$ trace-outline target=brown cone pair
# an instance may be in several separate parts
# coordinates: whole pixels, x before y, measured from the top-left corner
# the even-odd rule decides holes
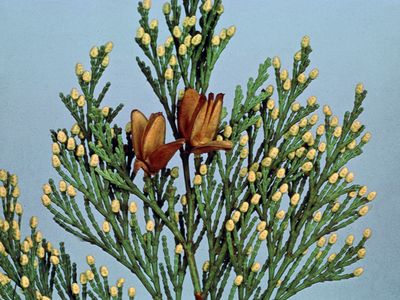
[[[233,144],[229,141],[218,141],[214,140],[219,126],[223,100],[223,94],[218,94],[214,99],[214,94],[210,93],[208,99],[193,89],[187,89],[178,107],[178,127],[181,138],[173,142],[165,144],[166,124],[164,116],[160,113],[153,113],[148,120],[139,110],[133,110],[131,114],[132,137],[133,149],[136,155],[134,166],[135,173],[141,168],[148,174],[154,174],[166,166],[177,150],[186,142],[189,153],[200,154],[220,150],[230,150]]]

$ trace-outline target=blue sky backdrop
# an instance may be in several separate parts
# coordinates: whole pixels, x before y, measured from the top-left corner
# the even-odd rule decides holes
[[[249,76],[255,75],[259,63],[269,56],[281,55],[283,67],[291,68],[293,54],[298,50],[301,37],[306,34],[310,36],[313,50],[311,66],[319,68],[321,77],[309,88],[309,93],[317,96],[321,104],[329,103],[335,114],[341,115],[352,106],[355,83],[362,81],[369,91],[361,121],[366,124],[373,137],[364,154],[349,165],[356,175],[356,181],[378,191],[378,198],[371,204],[372,209],[366,217],[352,225],[350,231],[360,236],[363,228],[370,226],[373,230],[373,237],[367,244],[367,257],[358,265],[365,266],[365,274],[359,279],[317,285],[298,294],[292,299],[373,299],[392,300],[400,298],[399,224],[400,202],[399,195],[400,85],[398,81],[400,66],[400,0],[363,1],[291,0],[286,1],[260,0],[238,1],[225,1],[225,12],[219,26],[237,25],[237,32],[215,69],[209,90],[225,93],[228,107],[237,84],[245,84]],[[19,174],[26,220],[30,214],[40,216],[42,232],[53,242],[65,240],[73,259],[85,267],[84,259],[87,254],[95,254],[99,265],[109,264],[113,280],[124,274],[128,283],[138,286],[138,299],[146,299],[144,291],[133,277],[112,259],[91,245],[83,244],[76,238],[66,233],[53,222],[50,215],[40,204],[41,187],[50,177],[58,178],[51,166],[51,146],[48,129],[71,127],[73,121],[58,98],[59,91],[68,92],[77,85],[73,69],[76,62],[89,63],[88,52],[91,46],[112,40],[115,45],[105,79],[113,83],[105,104],[113,107],[122,102],[126,106],[117,120],[121,126],[127,122],[131,108],[138,108],[147,113],[162,110],[135,62],[135,55],[142,55],[134,40],[138,17],[135,0],[108,1],[104,0],[77,1],[45,0],[28,1],[2,0],[0,4],[0,26],[1,36],[0,59],[0,167]],[[154,0],[151,16],[162,20],[161,1]],[[346,235],[338,233],[342,241]]]

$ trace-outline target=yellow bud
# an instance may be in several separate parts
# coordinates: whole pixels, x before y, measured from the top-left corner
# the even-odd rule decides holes
[[[232,215],[231,219],[232,219],[234,223],[237,223],[240,219],[241,213],[239,211],[235,211]]]
[[[303,73],[302,73],[298,75],[297,80],[300,84],[302,84],[306,83],[307,79],[306,75]],[[310,76],[311,78],[311,73]],[[311,79],[313,79],[312,77]]]
[[[219,36],[221,40],[225,40],[227,36],[227,31],[224,27],[224,29],[222,29],[219,35]]]
[[[364,270],[364,269],[360,267],[360,268],[355,269],[353,272],[354,276],[357,277],[361,276],[363,274]]]
[[[0,197],[5,198],[7,195],[7,191],[5,187],[4,186],[0,186]]]
[[[77,89],[76,88],[72,88],[70,92],[70,95],[73,100],[77,100],[79,97],[79,93]]]
[[[302,48],[306,48],[309,47],[310,41],[310,40],[309,36],[304,36],[301,41],[301,46]]]
[[[28,264],[29,260],[28,256],[25,254],[24,254],[20,256],[20,265],[24,266]]]
[[[286,79],[283,85],[283,89],[286,91],[290,90],[291,88],[291,81],[290,79]]]
[[[256,262],[254,263],[253,263],[251,267],[251,271],[255,273],[259,271],[261,267],[260,263]]]
[[[315,223],[316,221],[318,224],[321,220],[322,219],[322,215],[321,211],[317,211],[314,215],[313,219]]]
[[[348,235],[345,241],[346,245],[348,246],[352,246],[352,245],[354,241],[354,235],[350,235],[352,234]]]
[[[261,163],[262,166],[265,167],[270,167],[272,163],[272,159],[271,157],[267,157],[263,159]]]
[[[53,255],[50,257],[51,264],[52,263],[54,265],[58,265],[59,263],[60,262],[58,257]]]
[[[104,233],[109,233],[110,231],[110,224],[109,222],[105,220],[102,225],[102,229]]]
[[[243,178],[246,177],[247,173],[248,175],[248,170],[245,166],[243,169],[242,167],[240,171],[239,172],[239,176]]]
[[[356,86],[355,91],[357,95],[359,95],[363,93],[364,91],[364,87],[362,83],[358,83]]]
[[[318,151],[322,153],[325,152],[326,148],[326,143],[322,142],[321,142],[318,147]]]
[[[77,101],[77,103],[78,107],[82,107],[84,106],[86,102],[85,103],[85,99],[84,95],[80,95]]]
[[[184,42],[183,44],[188,48],[190,48],[192,44],[191,42],[192,38],[193,37],[189,34],[184,38]]]
[[[274,159],[278,156],[279,152],[279,148],[275,147],[273,147],[269,150],[268,155],[268,156],[272,158],[273,159]]]
[[[243,148],[240,153],[240,157],[241,159],[245,159],[247,158],[249,153],[249,149],[247,148]]]
[[[299,127],[302,128],[306,127],[308,123],[308,122],[307,118],[302,118],[299,123]]]
[[[174,73],[172,68],[167,68],[164,75],[165,79],[171,81],[169,80],[173,80],[174,76]]]
[[[273,110],[275,106],[275,101],[273,99],[269,99],[267,102],[267,109],[269,110]]]
[[[42,195],[41,199],[42,203],[45,207],[49,206],[51,204],[51,200],[48,195],[44,195],[46,194]]]
[[[165,47],[163,45],[159,45],[157,48],[157,56],[159,57],[163,57],[165,54]]]
[[[290,202],[290,203],[292,206],[296,206],[298,203],[300,198],[300,194],[296,193],[291,197]]]
[[[258,238],[260,241],[264,241],[267,237],[268,235],[268,231],[266,230],[264,230],[260,232]]]
[[[331,116],[332,114],[331,108],[327,105],[324,105],[323,108],[323,113],[327,116]]]
[[[194,178],[193,183],[195,185],[201,185],[202,183],[202,179],[201,175],[197,174],[196,174]]]
[[[146,225],[146,229],[148,232],[152,232],[154,229],[155,225],[153,221],[152,220],[148,220],[150,221],[147,221]]]
[[[136,38],[138,39],[142,39],[145,33],[144,29],[143,27],[139,27],[136,32]]]
[[[105,53],[110,53],[113,49],[113,42],[110,41],[105,44],[105,48],[104,49]]]
[[[188,25],[189,27],[193,27],[196,23],[197,18],[196,17],[194,14],[193,16],[191,16],[188,20]]]
[[[295,53],[294,58],[294,59],[296,62],[300,61],[302,57],[301,56],[301,51],[299,51]]]
[[[363,236],[365,239],[369,239],[370,238],[372,234],[372,230],[370,228],[366,228],[363,232]]]
[[[185,44],[181,44],[179,47],[178,51],[179,55],[184,56],[187,54],[187,48]]]
[[[178,254],[178,255],[183,253],[183,248],[182,243],[181,245],[180,243],[176,245],[175,249],[175,253]]]
[[[108,268],[105,266],[101,266],[100,269],[100,273],[103,278],[106,277],[108,277],[109,273]]]
[[[316,69],[314,69],[310,72],[309,76],[311,80],[315,80],[318,76],[319,74],[319,70],[315,68]]]
[[[279,77],[281,81],[285,81],[288,77],[288,71],[287,69],[283,69],[280,73],[280,76]]]
[[[213,37],[211,42],[213,46],[219,46],[220,44],[221,39],[219,39],[221,38],[217,35]]]
[[[20,216],[23,214],[23,208],[22,206],[18,201],[15,205],[15,213]],[[15,197],[17,196],[13,195],[14,198],[17,198]],[[14,190],[14,192],[16,188],[17,190],[17,186]]]
[[[192,45],[197,46],[201,43],[202,39],[202,35],[200,34],[196,34],[192,39],[191,41]]]
[[[276,213],[275,217],[280,220],[284,219],[286,212],[284,210],[280,210]]]
[[[310,149],[307,153],[306,157],[310,160],[313,160],[314,159],[316,154],[316,150],[314,149]]]
[[[289,130],[289,132],[292,136],[296,136],[298,134],[299,130],[299,126],[296,124],[295,124],[291,126]]]
[[[84,71],[82,75],[82,80],[87,83],[89,83],[91,81],[92,77],[92,75],[90,71]]]
[[[232,134],[232,127],[228,125],[226,125],[224,129],[224,130],[223,134],[225,138],[229,138]]]
[[[362,138],[361,141],[364,143],[370,142],[369,141],[371,138],[371,134],[370,132],[366,132]]]
[[[305,162],[302,166],[302,167],[303,172],[310,172],[312,170],[313,166],[314,165],[310,162]]]
[[[337,235],[338,234],[334,233],[329,237],[328,242],[330,244],[335,244],[337,240]]]
[[[97,58],[99,53],[99,50],[97,46],[95,46],[91,48],[90,53],[89,53],[91,58]]]
[[[334,261],[337,255],[335,254],[337,253],[332,253],[328,258],[328,262],[330,262],[330,263]]]
[[[366,249],[364,248],[362,248],[358,250],[357,255],[359,259],[363,259],[364,258],[366,254]]]
[[[151,42],[151,37],[149,33],[144,33],[141,39],[141,43],[145,46],[148,46]]]
[[[112,200],[111,204],[111,208],[112,212],[117,214],[118,213],[120,212],[120,201],[116,199]]]
[[[77,76],[81,76],[83,74],[84,70],[84,68],[82,64],[78,63],[75,66],[75,73]]]
[[[280,168],[280,170],[279,168],[276,174],[277,178],[281,179],[285,177],[285,170],[284,168]]]
[[[84,156],[85,152],[85,149],[83,145],[81,143],[76,149],[76,154],[79,158],[80,157]]]
[[[97,154],[93,154],[90,159],[90,162],[89,163],[91,167],[97,167],[99,163],[99,156]]]
[[[42,242],[42,238],[43,238],[42,234],[39,230],[38,233],[37,231],[35,237],[35,241],[36,243],[40,243]]]
[[[76,196],[76,192],[75,188],[71,185],[70,184],[67,188],[67,193],[70,197],[74,197]]]
[[[82,285],[86,285],[87,283],[87,277],[85,273],[81,273],[80,276],[80,282]]]
[[[181,203],[183,206],[187,205],[187,196],[186,195],[182,195],[181,200],[180,198]]]
[[[171,6],[169,2],[165,2],[167,3],[164,3],[162,8],[163,12],[165,15],[169,15],[171,11]]]
[[[247,178],[250,183],[251,183],[255,182],[256,178],[256,175],[254,171],[249,171],[248,176]]]
[[[77,283],[73,283],[71,286],[72,294],[77,295],[79,295],[80,291],[79,285]]]
[[[236,286],[240,286],[242,284],[243,280],[243,276],[241,275],[237,275],[234,281],[234,283]]]
[[[280,69],[281,65],[281,62],[279,57],[278,56],[274,56],[276,57],[273,57],[272,64],[275,69]]]
[[[250,204],[256,205],[258,204],[261,198],[261,195],[256,193],[256,194],[253,195],[250,201],[252,203]]]
[[[364,216],[368,213],[369,209],[369,207],[365,205],[366,206],[362,206],[359,210],[358,213],[360,216]]]
[[[324,237],[322,237],[318,240],[317,245],[319,248],[320,248],[324,246],[325,246],[326,240],[326,238]]]
[[[266,222],[264,221],[260,221],[260,223],[258,224],[256,228],[258,232],[261,232],[265,230],[266,226]]]
[[[135,214],[137,211],[137,206],[136,202],[131,202],[129,205],[129,211],[131,214]]]
[[[67,149],[71,151],[75,150],[75,145],[76,147],[75,140],[75,139],[71,137],[69,137],[67,141]]]
[[[130,287],[128,290],[128,296],[132,298],[134,298],[136,294],[136,289],[134,287]]]
[[[361,122],[357,120],[355,120],[352,124],[350,128],[350,130],[354,133],[358,132],[362,126]]]
[[[335,184],[337,181],[339,177],[339,174],[337,173],[333,173],[329,178],[328,180],[330,184]]]
[[[236,32],[236,27],[234,26],[230,26],[227,30],[227,31],[226,33],[228,37],[233,37]]]
[[[223,4],[220,4],[217,9],[217,14],[220,15],[224,12],[224,8]]]
[[[351,183],[354,179],[354,174],[351,172],[346,175],[345,180],[347,183]]]
[[[226,222],[225,227],[225,229],[229,232],[233,231],[235,226],[235,224],[233,220],[231,219],[230,219]]]
[[[94,274],[91,270],[87,270],[85,273],[87,277],[88,281],[92,281],[94,278]]]
[[[103,59],[101,63],[101,65],[104,69],[105,68],[109,65],[109,61],[110,59],[108,55],[106,55]]]
[[[95,264],[95,260],[94,256],[90,255],[89,255],[86,257],[86,261],[89,266],[91,266]]]
[[[285,183],[281,185],[279,189],[280,192],[283,193],[287,193],[288,191],[289,186],[287,185],[289,184]]]
[[[59,132],[58,130],[57,136],[57,140],[61,143],[65,143],[67,140],[67,136],[64,131],[60,130]]]
[[[173,35],[174,37],[179,39],[181,37],[182,33],[181,28],[180,30],[179,26],[175,26],[173,29]]]
[[[242,147],[246,145],[249,139],[248,135],[244,135],[242,136],[241,137],[239,143]]]
[[[30,282],[27,276],[26,277],[25,275],[21,277],[20,282],[21,287],[25,289],[29,287],[30,283]]]
[[[123,287],[124,282],[125,284],[125,279],[123,278],[119,278],[117,281],[117,287],[119,287],[119,288]]]
[[[158,21],[157,19],[153,19],[153,21],[152,19],[149,25],[149,28],[152,30],[156,29],[158,26]]]
[[[33,229],[37,228],[38,222],[38,218],[36,216],[32,216],[30,220],[30,227]]]
[[[143,9],[147,10],[151,10],[150,9],[152,5],[152,1],[150,0],[143,0]]]
[[[78,135],[80,132],[81,131],[79,126],[76,122],[71,128],[71,130],[70,130],[73,135]]]
[[[210,262],[207,260],[206,260],[203,265],[202,268],[203,272],[208,272],[209,270]]]
[[[168,48],[172,46],[174,41],[173,37],[172,36],[168,36],[164,44],[166,48]]]
[[[247,212],[249,207],[249,203],[247,202],[243,202],[240,207],[240,209],[239,207],[240,212],[245,213]]]
[[[364,196],[367,192],[367,186],[363,186],[359,189],[358,194],[360,196]]]
[[[332,208],[331,211],[334,213],[338,211],[340,207],[340,203],[339,202],[335,202],[335,203]]]
[[[367,196],[367,200],[370,201],[374,200],[376,196],[377,193],[374,191],[372,192],[370,192]]]
[[[211,0],[206,0],[203,5],[202,8],[205,13],[207,13],[211,11],[213,5],[212,4]]]

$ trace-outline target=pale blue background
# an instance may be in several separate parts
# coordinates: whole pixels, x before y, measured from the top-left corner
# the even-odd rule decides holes
[[[312,65],[320,68],[320,77],[311,88],[311,92],[319,97],[320,102],[330,104],[336,114],[341,114],[352,105],[354,85],[362,80],[369,92],[361,119],[373,134],[373,138],[362,157],[355,160],[351,165],[356,174],[356,180],[378,191],[378,196],[367,217],[353,225],[351,231],[359,235],[364,227],[371,226],[374,234],[367,246],[367,256],[361,264],[367,272],[359,279],[315,286],[297,295],[294,299],[400,299],[399,252],[400,247],[399,198],[399,104],[400,86],[399,81],[400,59],[400,1],[309,1],[277,1],[268,0],[234,1],[225,1],[226,12],[220,24],[227,25],[236,24],[238,32],[215,69],[211,89],[227,93],[227,104],[237,83],[243,84],[247,78],[255,73],[258,64],[267,56],[280,55],[286,67],[290,67],[293,54],[298,48],[300,38],[305,34],[310,35],[313,48]],[[70,236],[51,221],[50,214],[40,205],[41,185],[51,176],[57,178],[50,164],[50,151],[49,128],[70,127],[72,122],[58,98],[59,91],[67,92],[75,85],[74,66],[77,61],[88,63],[87,52],[92,45],[112,40],[115,44],[106,78],[113,83],[106,104],[114,107],[121,102],[127,104],[118,120],[120,124],[126,124],[131,108],[138,107],[147,113],[160,108],[134,60],[135,55],[141,54],[133,39],[137,24],[136,1],[66,1],[32,1],[0,0],[0,104],[0,168],[7,168],[19,175],[23,201],[28,215],[40,215],[42,232],[53,241],[65,240],[74,260],[83,264],[85,254],[95,253],[98,263],[110,265],[115,277],[124,273],[128,282],[139,287],[134,279],[110,258],[101,254],[97,249]],[[159,16],[162,1],[153,1],[154,7],[153,16]],[[138,288],[138,299],[145,299],[144,294]]]

